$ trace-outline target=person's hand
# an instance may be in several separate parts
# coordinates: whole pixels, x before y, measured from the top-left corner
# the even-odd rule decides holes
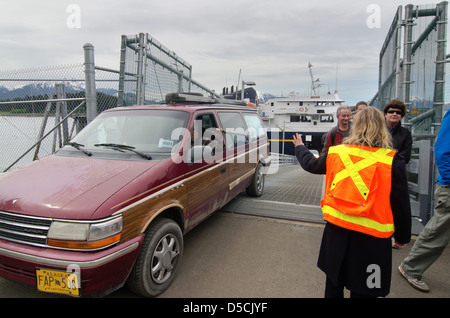
[[[297,134],[293,135],[293,143],[295,147],[297,146],[304,145],[304,143],[303,142],[300,134],[296,133]]]
[[[392,247],[395,249],[400,249],[406,246],[406,244],[404,244],[398,243],[394,238],[394,242]]]

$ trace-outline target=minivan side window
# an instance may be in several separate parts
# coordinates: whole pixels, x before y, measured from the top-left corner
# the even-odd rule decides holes
[[[218,114],[221,124],[222,122],[222,127],[225,131],[225,136],[226,148],[230,149],[234,148],[240,145],[248,144],[248,138],[246,130],[240,113],[226,112],[219,112]]]
[[[243,115],[247,126],[250,142],[254,142],[258,140],[261,137],[265,136],[265,133],[264,128],[258,114],[244,113]]]
[[[194,123],[194,127],[192,135],[192,139],[191,146],[197,145],[201,143],[202,145],[206,145],[211,141],[208,135],[212,133],[209,130],[209,134],[205,132],[212,128],[218,128],[214,114],[201,114],[196,117]]]

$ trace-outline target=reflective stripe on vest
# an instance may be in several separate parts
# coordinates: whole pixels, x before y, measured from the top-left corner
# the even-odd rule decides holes
[[[394,224],[384,224],[365,218],[357,216],[349,215],[344,214],[336,210],[329,206],[323,206],[322,209],[327,221],[345,228],[349,228],[359,232],[365,233],[377,237],[386,238],[390,237],[393,233],[395,229]]]
[[[392,212],[390,205],[391,173],[392,163],[395,152],[390,149],[365,147],[350,145],[340,145],[334,147],[330,147],[328,151],[325,196],[322,202],[322,210],[324,214],[324,219],[334,224],[342,227],[378,237],[386,238],[391,236],[394,232],[394,228]]]

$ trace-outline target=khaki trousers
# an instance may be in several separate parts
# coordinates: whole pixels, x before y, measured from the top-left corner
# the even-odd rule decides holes
[[[450,188],[436,184],[435,201],[437,203],[434,210],[434,214],[428,222],[417,239],[409,254],[405,259],[402,266],[405,271],[411,276],[420,280],[423,274],[440,256],[448,244],[450,239]]]

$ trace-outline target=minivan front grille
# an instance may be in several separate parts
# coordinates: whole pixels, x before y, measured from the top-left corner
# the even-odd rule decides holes
[[[35,217],[11,213],[3,211],[0,211],[0,238],[11,241],[38,246],[46,246],[47,234],[53,219],[47,218]]]

